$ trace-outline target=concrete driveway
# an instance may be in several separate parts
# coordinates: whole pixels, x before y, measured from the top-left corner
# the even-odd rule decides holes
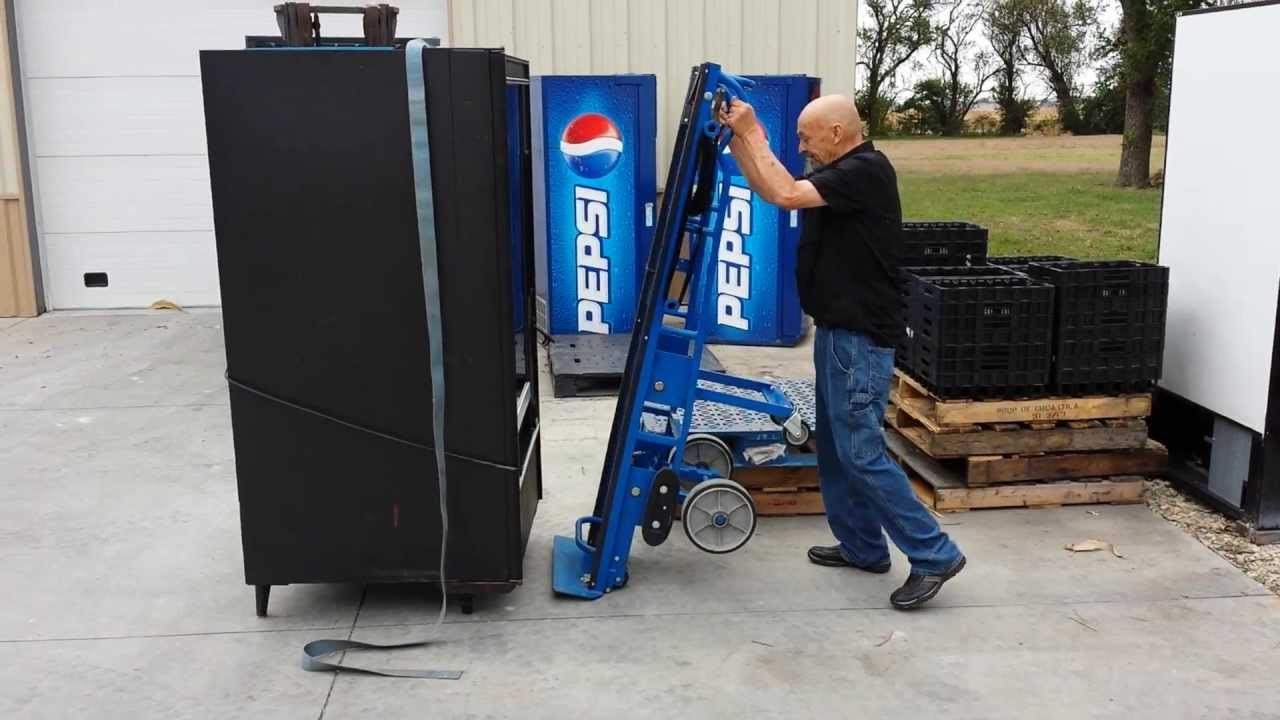
[[[460,681],[426,681],[301,672],[300,646],[322,636],[396,642],[423,635],[435,617],[439,596],[423,587],[293,586],[274,589],[269,619],[254,616],[252,590],[243,583],[233,456],[218,312],[50,314],[0,325],[0,717],[190,717],[307,718],[412,717],[574,717],[1267,718],[1280,717],[1280,601],[1202,545],[1139,506],[969,512],[943,519],[970,559],[969,568],[924,612],[890,611],[886,597],[907,573],[901,556],[888,577],[810,566],[803,557],[807,546],[830,539],[821,517],[765,519],[746,549],[726,557],[700,554],[677,531],[661,549],[637,544],[628,588],[594,603],[558,598],[549,590],[552,535],[567,533],[594,498],[614,400],[543,400],[545,496],[526,557],[527,584],[510,595],[479,599],[471,617],[452,610],[438,646],[363,659],[373,665],[464,670]],[[798,376],[808,373],[808,346],[795,349],[717,348],[732,373]],[[1091,537],[1113,541],[1124,555],[1066,553],[1062,545]]]

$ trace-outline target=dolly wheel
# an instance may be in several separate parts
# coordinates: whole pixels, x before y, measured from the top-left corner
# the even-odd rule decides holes
[[[684,453],[682,457],[684,465],[711,472],[715,477],[731,478],[734,468],[734,464],[731,450],[723,440],[713,434],[691,434],[686,440]]]
[[[688,494],[682,508],[682,521],[687,537],[694,546],[706,552],[717,554],[729,553],[741,548],[752,536],[756,528],[757,515],[754,503],[749,493],[739,484],[731,480],[711,479],[698,484]]]

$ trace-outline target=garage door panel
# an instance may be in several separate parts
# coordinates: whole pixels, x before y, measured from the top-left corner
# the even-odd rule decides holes
[[[33,117],[31,150],[38,157],[84,155],[204,155],[206,151],[200,79],[195,77],[154,77],[150,78],[73,78],[35,79],[27,82],[28,112]]]
[[[211,231],[123,234],[80,233],[47,237],[45,247],[51,272],[45,277],[51,304],[59,309],[144,307],[163,297],[184,306],[220,305],[214,235]],[[107,287],[85,287],[85,273],[106,273]]]
[[[108,3],[77,2],[73,0],[18,0],[17,19],[25,41],[22,46],[24,73],[29,77],[145,75],[198,75],[198,48],[241,48],[246,34],[278,34],[270,4],[248,0],[187,0],[165,3],[148,0],[118,0]],[[45,42],[31,42],[38,37]]]
[[[14,0],[34,192],[33,198],[48,305],[53,309],[145,306],[162,296],[187,305],[218,304],[216,261],[199,69],[199,50],[243,48],[245,35],[277,35],[272,3],[266,0]],[[397,36],[448,36],[448,0],[401,0]],[[362,35],[360,16],[322,16],[324,36]],[[84,273],[107,273],[107,287],[85,287]]]
[[[26,77],[199,75],[198,49],[243,49],[245,35],[279,35],[270,0],[181,0],[172,3],[155,0],[114,0],[110,2],[89,2],[85,0],[17,0],[17,15],[22,38],[23,70]],[[429,35],[447,37],[447,0],[401,0],[396,33],[402,37]],[[359,16],[322,16],[322,33],[332,36],[363,35]]]
[[[203,157],[109,157],[38,158],[36,163],[41,199],[42,232],[46,235],[72,233],[116,233],[145,231],[201,231],[213,229],[207,160]]]

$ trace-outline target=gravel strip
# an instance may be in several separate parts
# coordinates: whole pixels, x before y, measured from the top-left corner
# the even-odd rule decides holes
[[[1183,529],[1274,593],[1280,594],[1280,544],[1259,546],[1240,535],[1234,528],[1235,522],[1182,493],[1163,480],[1149,480],[1146,485],[1145,500],[1153,512]]]

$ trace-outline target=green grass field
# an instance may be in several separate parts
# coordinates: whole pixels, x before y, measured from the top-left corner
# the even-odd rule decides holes
[[[1056,254],[1089,258],[1123,258],[1154,260],[1160,205],[1160,189],[1132,190],[1111,186],[1119,157],[1119,139],[1116,135],[1082,138],[945,139],[877,142],[898,168],[905,219],[974,221],[991,229],[991,254]],[[1153,152],[1153,169],[1162,166],[1163,142]]]
[[[972,177],[953,175],[906,175],[899,178],[905,219],[958,219],[977,223],[990,229],[990,253],[994,255],[1055,254],[1075,257],[1152,260],[1155,254],[1160,199],[1159,190],[1125,191],[1111,186],[1112,175],[1091,173],[1039,173]]]

